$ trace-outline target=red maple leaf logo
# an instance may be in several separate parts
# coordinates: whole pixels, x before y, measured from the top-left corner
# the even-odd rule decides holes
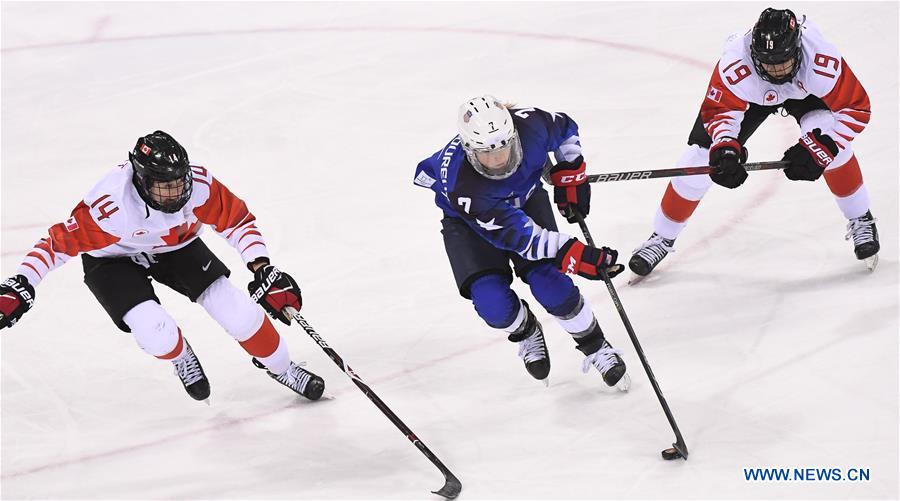
[[[166,244],[164,245],[153,246],[156,248],[167,246],[174,246],[184,242],[196,235],[199,230],[201,223],[197,221],[189,226],[187,223],[171,228],[168,234],[161,237],[161,238]]]

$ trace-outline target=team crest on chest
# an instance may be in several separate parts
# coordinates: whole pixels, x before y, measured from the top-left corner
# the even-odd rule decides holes
[[[769,90],[765,93],[764,98],[765,105],[766,104],[774,104],[776,103],[778,99],[778,95],[776,91],[774,90]]]

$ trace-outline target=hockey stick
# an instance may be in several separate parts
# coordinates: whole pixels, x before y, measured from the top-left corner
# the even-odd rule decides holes
[[[705,174],[709,174],[712,170],[712,166],[701,166],[697,167],[684,167],[653,170],[633,171],[617,172],[587,175],[587,182],[591,183],[598,182],[603,182],[650,179],[668,177],[676,177]],[[781,169],[788,166],[788,162],[780,161],[773,162],[763,162],[742,164],[746,171],[752,171]]]
[[[297,323],[322,349],[344,373],[348,375],[354,383],[388,418],[441,472],[445,478],[445,484],[441,489],[431,492],[452,500],[458,496],[462,488],[461,483],[457,478],[413,432],[407,426],[342,359],[295,309],[288,307],[284,309]]]
[[[687,460],[688,456],[688,450],[674,417],[663,395],[627,315],[616,291],[605,269],[601,268],[600,272],[615,306],[621,318],[646,373],[670,424],[675,434],[676,442],[672,444],[672,449],[667,449],[662,451],[663,458],[669,460],[681,457]],[[575,209],[574,214],[588,244],[595,247],[594,241],[585,222],[583,216]]]

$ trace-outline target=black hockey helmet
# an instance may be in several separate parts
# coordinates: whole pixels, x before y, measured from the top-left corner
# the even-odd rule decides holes
[[[777,84],[781,84],[791,81],[798,71],[801,63],[801,27],[794,13],[789,9],[780,10],[768,8],[763,11],[753,29],[750,47],[752,59],[758,74],[765,80]]]
[[[133,150],[128,155],[133,168],[133,182],[142,200],[151,208],[167,213],[175,213],[185,206],[192,194],[192,174],[186,150],[168,133],[158,130],[150,134],[139,138]]]

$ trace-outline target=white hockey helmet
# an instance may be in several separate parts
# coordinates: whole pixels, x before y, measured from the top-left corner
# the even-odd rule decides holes
[[[458,122],[458,129],[464,151],[475,170],[485,177],[494,180],[506,179],[515,173],[522,161],[522,147],[510,112],[495,96],[485,95],[467,100],[459,107]]]

